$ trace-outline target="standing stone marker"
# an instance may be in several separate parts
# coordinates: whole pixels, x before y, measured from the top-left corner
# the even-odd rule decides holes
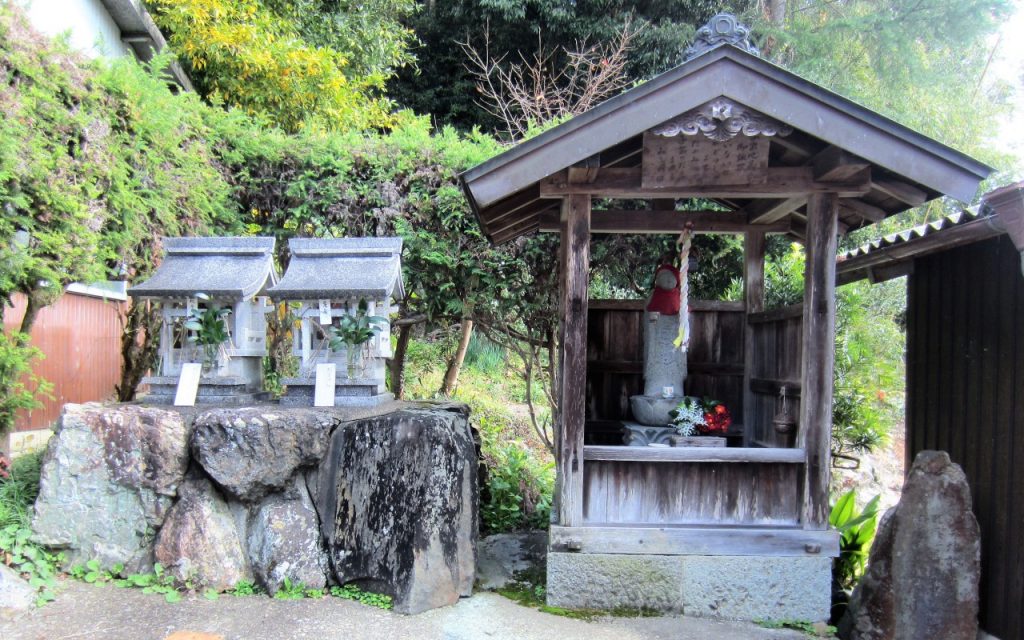
[[[912,465],[899,503],[887,513],[881,524],[870,555],[868,570],[853,594],[848,610],[840,624],[840,637],[856,640],[911,640],[923,638],[942,638],[946,640],[975,640],[977,634],[978,596],[980,573],[980,535],[978,523],[972,511],[970,490],[962,468],[951,462],[947,453],[939,451],[921,451]]]

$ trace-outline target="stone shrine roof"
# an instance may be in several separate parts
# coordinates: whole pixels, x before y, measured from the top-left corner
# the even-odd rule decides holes
[[[247,299],[260,294],[278,280],[273,261],[274,238],[258,237],[198,237],[193,238],[164,238],[165,258],[154,274],[147,280],[128,289],[128,294],[134,297],[158,298],[177,297],[192,297],[199,292],[213,297]]]
[[[375,299],[404,298],[404,288],[401,269],[402,238],[376,238],[292,239],[289,243],[291,261],[279,284],[268,290],[269,295],[275,299],[305,300],[351,298],[359,297]]]

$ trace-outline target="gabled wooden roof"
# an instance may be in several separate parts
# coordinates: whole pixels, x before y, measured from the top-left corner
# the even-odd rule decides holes
[[[621,182],[640,169],[643,133],[721,96],[795,129],[790,135],[771,137],[770,165],[778,176],[827,181],[833,178],[823,166],[842,158],[870,174],[868,188],[843,198],[841,216],[845,229],[861,227],[945,194],[965,202],[974,198],[978,185],[993,169],[972,158],[734,46],[725,43],[465,172],[461,177],[465,191],[486,235],[497,244],[548,226],[558,208],[557,185],[563,183],[570,167],[584,167],[594,176],[607,175]],[[694,190],[692,195],[714,199],[724,206],[723,222],[772,224],[775,231],[785,221],[801,227],[801,202],[796,198],[747,190]],[[670,197],[691,197],[690,193],[671,193]],[[614,195],[629,198],[628,189]]]

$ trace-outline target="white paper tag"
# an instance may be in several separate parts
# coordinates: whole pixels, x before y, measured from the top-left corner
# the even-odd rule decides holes
[[[195,404],[202,368],[201,363],[186,363],[182,365],[182,370],[179,378],[174,402],[174,406],[194,406]]]
[[[191,316],[193,312],[197,307],[197,298],[186,298],[186,316]]]
[[[319,320],[321,325],[325,326],[331,324],[331,304],[329,299],[319,299]]]
[[[314,403],[314,407],[331,407],[335,406],[335,397],[336,365],[333,363],[319,363],[316,367],[316,373]]]

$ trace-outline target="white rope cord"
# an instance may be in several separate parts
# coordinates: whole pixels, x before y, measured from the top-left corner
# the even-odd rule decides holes
[[[687,352],[690,337],[689,330],[688,297],[688,266],[692,235],[691,229],[685,227],[679,237],[677,243],[679,247],[680,265],[679,270],[680,284],[679,334],[676,342],[681,351]]]

